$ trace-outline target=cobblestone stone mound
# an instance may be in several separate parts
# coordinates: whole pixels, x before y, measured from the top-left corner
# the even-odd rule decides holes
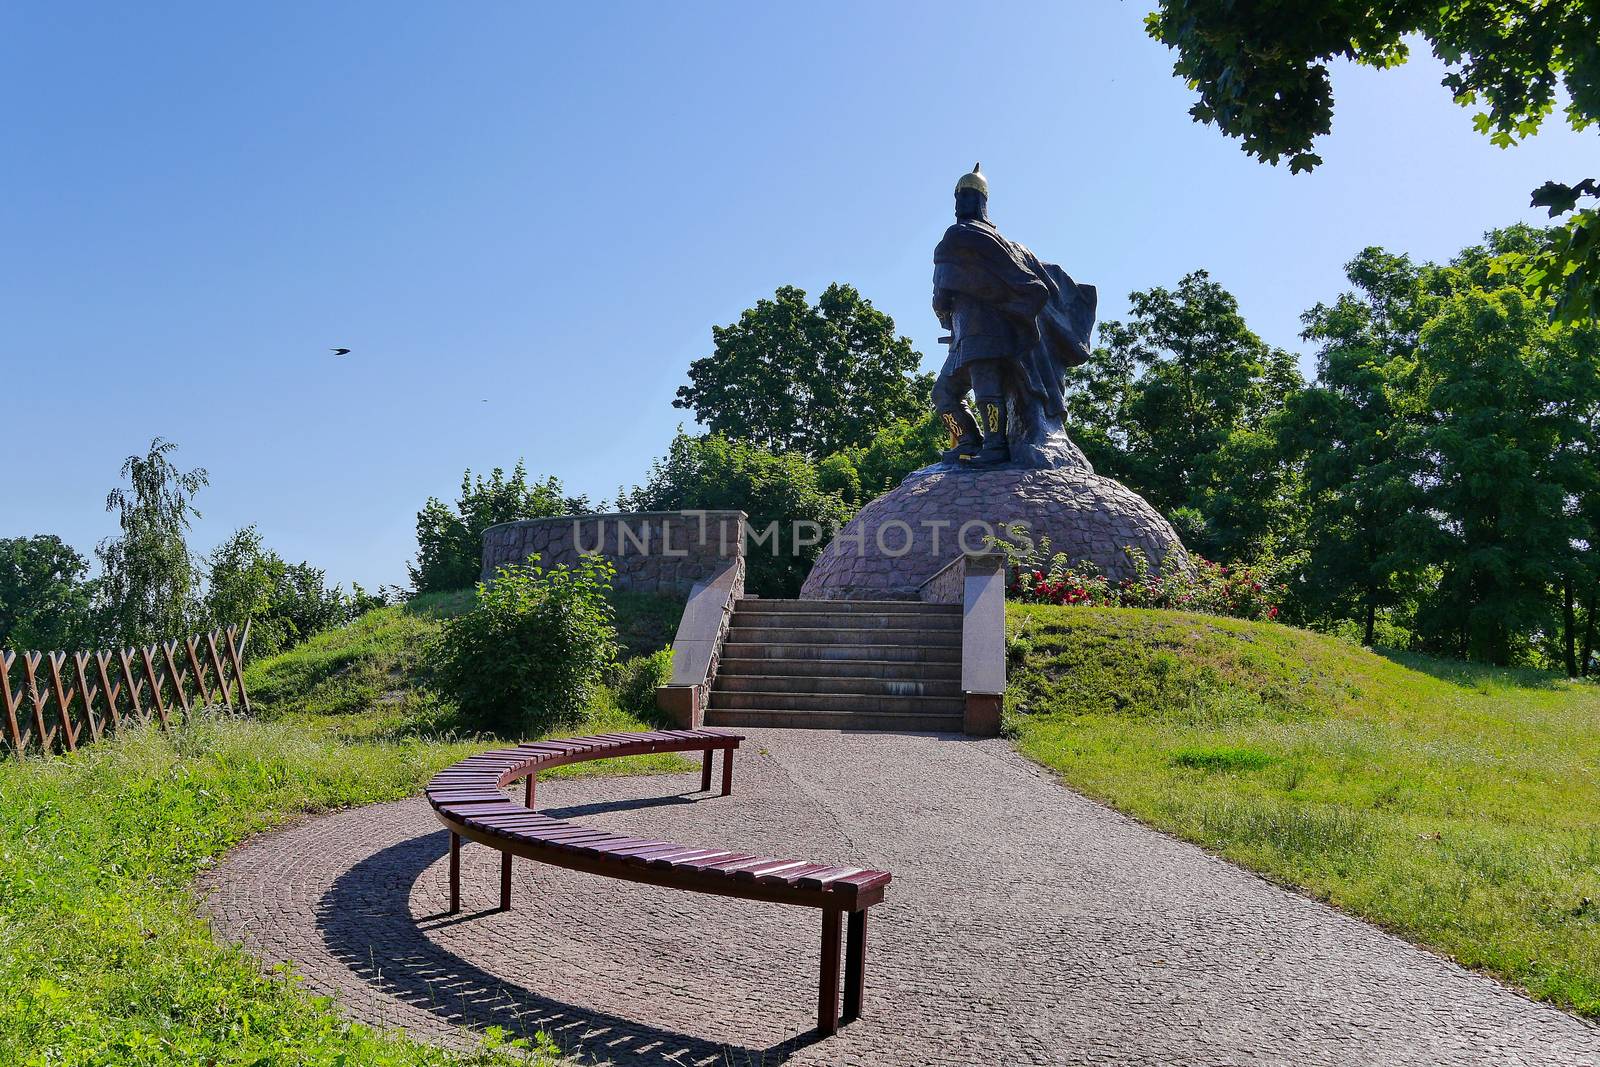
[[[1025,523],[1033,541],[1048,536],[1052,552],[1065,552],[1074,562],[1091,561],[1115,579],[1132,574],[1125,547],[1138,546],[1155,566],[1172,551],[1187,557],[1176,531],[1147,501],[1118,482],[1092,473],[1084,469],[952,469],[942,464],[910,475],[899,487],[869,503],[821,554],[804,584],[801,597],[825,599],[876,599],[915,598],[919,586],[962,551],[982,551],[985,536],[1006,524]]]

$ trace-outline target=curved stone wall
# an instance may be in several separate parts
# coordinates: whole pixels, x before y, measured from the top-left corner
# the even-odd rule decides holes
[[[744,557],[746,515],[741,511],[682,511],[560,516],[511,522],[491,527],[483,534],[482,579],[488,581],[500,566],[525,561],[530,555],[539,554],[541,565],[575,564],[584,554],[600,554],[617,566],[616,587],[629,590],[687,595],[695,583],[710,577],[726,560]]]

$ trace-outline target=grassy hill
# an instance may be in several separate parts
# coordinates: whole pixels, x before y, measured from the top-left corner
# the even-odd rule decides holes
[[[411,736],[448,737],[470,735],[472,731],[457,720],[455,709],[428,690],[421,680],[422,650],[447,618],[471,608],[472,592],[428,595],[370,612],[347,626],[328,631],[284,653],[247,664],[246,680],[256,714],[268,720],[289,716],[345,740],[373,740]],[[612,594],[623,657],[647,654],[670,644],[682,609],[682,601],[667,597],[623,592]],[[637,717],[653,715],[653,706],[622,706],[619,694],[607,690],[590,709],[587,719],[575,728],[588,733],[601,726],[609,730],[640,728]]]
[[[1068,784],[1160,828],[1177,834],[1581,1014],[1600,1016],[1600,687],[1544,673],[1490,669],[1411,656],[1376,654],[1341,641],[1279,625],[1155,611],[1012,605],[1007,615],[1013,665],[1005,724],[1022,752],[1058,771]]]

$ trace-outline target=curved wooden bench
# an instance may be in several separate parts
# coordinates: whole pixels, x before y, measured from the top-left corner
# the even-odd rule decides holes
[[[460,911],[460,845],[464,838],[502,851],[500,908],[510,908],[511,862],[513,855],[598,875],[692,891],[819,908],[823,911],[817,1030],[824,1035],[835,1033],[840,1022],[840,938],[842,918],[848,916],[844,974],[844,1021],[860,1017],[865,973],[866,909],[882,900],[892,875],[883,871],[694,846],[597,830],[534,812],[536,774],[546,768],[601,758],[678,751],[704,751],[701,790],[710,790],[714,752],[723,751],[722,796],[731,793],[734,752],[744,737],[724,731],[702,729],[602,735],[522,744],[473,756],[437,774],[425,791],[438,819],[450,830],[450,912]],[[525,779],[524,803],[514,803],[501,790]]]

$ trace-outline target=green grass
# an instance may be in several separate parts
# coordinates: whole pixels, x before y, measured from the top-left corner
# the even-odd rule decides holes
[[[1489,669],[1416,657],[1379,655],[1338,640],[1282,626],[1168,612],[1010,605],[1007,614],[1014,660],[1005,723],[1022,752],[1059,772],[1074,788],[1239,862],[1585,1016],[1600,1013],[1600,687],[1537,672]]]
[[[72,755],[0,765],[0,991],[0,1063],[28,1065],[282,1064],[287,1065],[394,1065],[551,1063],[555,1050],[506,1049],[495,1034],[477,1054],[462,1056],[346,1022],[330,1002],[303,994],[285,972],[266,974],[248,954],[215,943],[188,887],[196,873],[246,836],[301,814],[416,795],[435,770],[499,742],[459,724],[452,707],[416,683],[419,648],[448,615],[470,606],[470,593],[379,609],[353,624],[246,668],[257,716],[246,720],[206,714],[166,735],[153,728],[135,731]],[[647,729],[647,709],[619,707],[619,694],[602,687],[582,720],[556,732],[587,733]],[[657,772],[691,767],[681,756],[660,755],[558,767],[550,776]],[[654,634],[666,607],[622,604],[620,623]]]

